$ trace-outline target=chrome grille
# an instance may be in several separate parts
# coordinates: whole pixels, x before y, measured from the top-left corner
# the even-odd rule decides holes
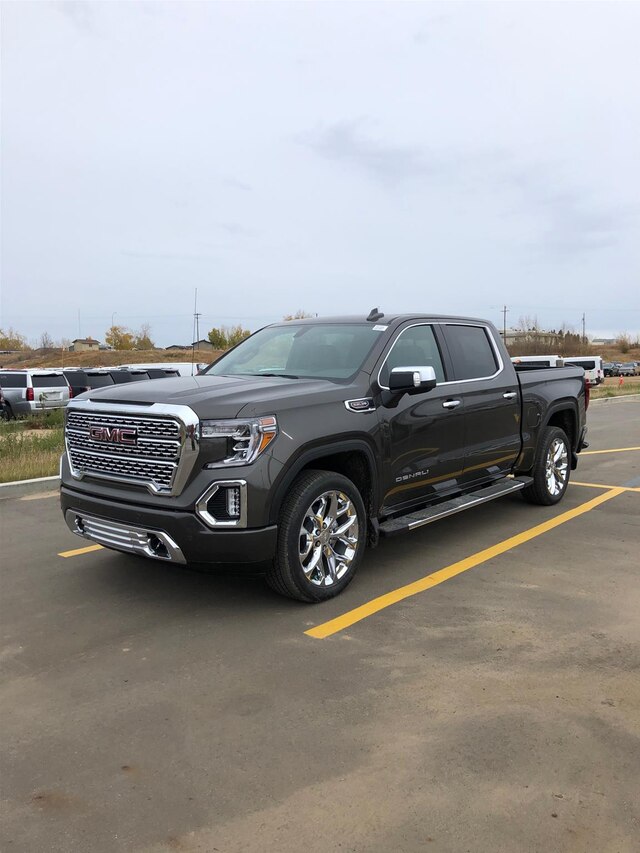
[[[186,441],[193,464],[197,455],[197,417],[188,409],[194,420],[186,424],[181,417],[138,416],[114,411],[120,406],[114,405],[111,411],[99,412],[86,411],[84,407],[91,406],[90,402],[77,410],[70,404],[67,414],[65,431],[67,452],[74,477],[93,476],[106,479],[123,481],[147,487],[152,492],[175,492],[184,483],[176,483]],[[90,434],[93,427],[115,430],[119,428],[135,429],[137,433],[134,444],[125,444],[108,440],[97,440]],[[174,407],[182,411],[186,407]],[[163,410],[171,409],[162,405]],[[77,407],[83,403],[78,400]]]
[[[162,418],[133,417],[111,413],[99,414],[91,414],[81,411],[74,411],[69,408],[67,420],[67,428],[82,429],[86,431],[92,426],[128,427],[137,429],[139,437],[152,438],[172,439],[179,440],[180,436],[180,425],[175,419]]]

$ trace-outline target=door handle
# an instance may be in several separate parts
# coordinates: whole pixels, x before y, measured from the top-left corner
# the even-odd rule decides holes
[[[448,409],[454,409],[461,404],[461,400],[448,400],[442,403],[443,408]]]
[[[513,391],[511,392],[507,392],[503,394],[503,398],[506,399],[513,399],[517,396],[517,392]]]

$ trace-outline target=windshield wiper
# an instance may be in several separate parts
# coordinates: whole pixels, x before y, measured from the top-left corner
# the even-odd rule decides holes
[[[250,375],[260,377],[279,377],[293,379],[299,379],[300,377],[296,375],[283,373],[267,372],[262,372],[255,374],[248,374]]]

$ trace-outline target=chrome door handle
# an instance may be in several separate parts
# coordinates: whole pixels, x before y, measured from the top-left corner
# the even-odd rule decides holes
[[[503,394],[503,398],[506,399],[513,399],[517,396],[517,392],[513,391],[514,392],[507,392]]]
[[[443,408],[450,409],[454,409],[461,404],[461,400],[449,400],[442,403]]]

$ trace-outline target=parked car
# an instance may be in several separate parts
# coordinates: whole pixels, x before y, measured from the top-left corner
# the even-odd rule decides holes
[[[605,377],[609,377],[618,376],[618,369],[617,365],[613,362],[603,362],[603,372]]]
[[[625,363],[618,363],[618,376],[634,376],[636,368],[634,362],[627,362]]]
[[[6,405],[11,417],[60,408],[66,406],[70,397],[69,385],[62,370],[5,370],[0,373],[0,386],[2,386]]]
[[[3,420],[10,420],[10,415],[9,410],[6,405],[2,389],[0,385],[0,418]]]
[[[174,377],[178,377],[181,375],[177,369],[149,367],[147,367],[146,372],[150,379],[170,378]]]
[[[61,506],[66,523],[75,534],[109,548],[176,563],[266,563],[267,581],[277,592],[307,602],[320,602],[341,592],[352,579],[368,545],[375,545],[379,537],[408,532],[444,517],[518,491],[530,502],[550,506],[562,499],[585,442],[588,389],[582,368],[526,369],[512,364],[497,330],[485,320],[416,314],[387,317],[375,310],[369,316],[286,321],[263,328],[226,353],[195,382],[191,377],[104,389],[70,403],[66,415],[66,452],[61,463]]]
[[[206,368],[209,364],[201,362],[194,363],[188,362],[184,363],[178,362],[168,362],[164,363],[154,363],[152,364],[146,363],[119,365],[122,369],[135,370],[139,369],[146,370],[150,368],[159,369],[167,369],[173,371],[177,371],[180,376],[189,376],[196,375],[202,370]]]
[[[586,378],[591,386],[596,386],[600,384],[604,381],[604,375],[602,358],[598,356],[579,356],[575,357],[565,357],[564,360],[565,365],[572,365],[584,368]]]
[[[80,369],[63,369],[63,373],[69,385],[70,391],[70,398],[74,398],[87,391],[91,390],[91,386],[88,377],[84,371]]]
[[[532,369],[548,367],[559,367],[564,366],[564,361],[562,357],[558,355],[537,355],[533,356],[515,356],[511,357],[511,361],[517,365],[522,365],[528,369]]]

